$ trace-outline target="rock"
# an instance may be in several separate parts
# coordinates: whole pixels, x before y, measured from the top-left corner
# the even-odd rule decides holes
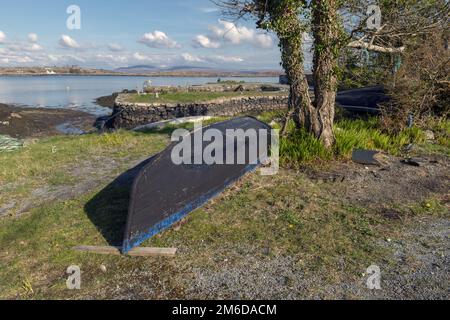
[[[16,113],[11,113],[10,117],[13,118],[22,119],[22,116],[20,114]]]
[[[426,140],[430,141],[434,141],[435,140],[435,136],[434,132],[430,130],[427,130],[424,132]]]
[[[100,264],[100,270],[104,273],[108,272],[107,271],[107,270],[106,266],[102,264],[101,266]]]
[[[352,156],[352,161],[359,164],[366,165],[378,165],[380,164],[375,157],[380,152],[372,150],[367,150],[357,149],[353,151]],[[367,166],[366,169],[368,170]]]
[[[401,161],[401,163],[412,166],[419,167],[421,166],[420,162],[417,161],[417,160],[410,158],[409,159],[405,159]]]

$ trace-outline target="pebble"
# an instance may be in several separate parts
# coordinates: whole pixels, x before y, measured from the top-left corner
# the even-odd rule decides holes
[[[106,266],[102,264],[101,266],[100,264],[100,270],[104,273],[108,272],[107,271],[107,270]]]
[[[434,132],[430,130],[426,130],[424,133],[426,140],[431,141],[435,140],[435,136]]]

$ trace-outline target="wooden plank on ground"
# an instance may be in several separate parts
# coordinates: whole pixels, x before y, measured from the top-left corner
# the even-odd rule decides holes
[[[175,248],[157,248],[141,247],[137,247],[130,251],[127,255],[130,256],[140,257],[151,256],[159,256],[172,257],[176,255],[177,249]],[[72,249],[76,251],[88,252],[97,254],[112,255],[121,255],[120,247],[106,246],[77,246]]]

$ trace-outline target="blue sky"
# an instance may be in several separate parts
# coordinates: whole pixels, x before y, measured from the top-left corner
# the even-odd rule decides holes
[[[164,1],[146,0],[121,1],[117,0],[75,0],[71,1],[59,0],[2,0],[0,15],[0,66],[61,65],[75,64],[80,66],[110,68],[140,64],[146,64],[158,66],[190,65],[229,69],[279,69],[280,56],[276,38],[272,35],[255,29],[254,21],[246,21],[230,22],[223,19],[214,4],[208,0],[168,0]],[[66,22],[70,15],[66,11],[70,5],[77,5],[81,12],[81,29],[71,30],[67,28]]]

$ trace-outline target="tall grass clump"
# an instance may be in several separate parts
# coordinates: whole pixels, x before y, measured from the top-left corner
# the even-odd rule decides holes
[[[304,130],[297,130],[291,122],[288,127],[288,134],[281,138],[280,145],[281,165],[287,167],[295,167],[305,163],[344,158],[349,158],[355,149],[368,149],[382,151],[395,155],[400,155],[405,146],[412,143],[420,144],[426,141],[425,134],[421,129],[416,127],[405,129],[396,134],[390,134],[383,131],[378,118],[375,117],[364,120],[360,119],[355,120],[345,119],[337,121],[335,125],[335,132],[336,142],[332,150],[326,149],[322,143],[312,135]]]
[[[325,147],[322,142],[317,139],[312,135],[304,130],[295,130],[290,132],[288,135],[280,139],[280,162],[283,167],[295,167],[302,163],[307,163],[325,160],[330,160],[333,156],[332,152]]]
[[[421,143],[425,142],[425,136],[422,130],[417,127],[405,129],[396,134],[390,134],[383,131],[380,126],[378,118],[371,118],[367,120],[351,120],[347,119],[338,121],[335,126],[336,143],[334,147],[335,155],[342,157],[348,157],[354,149],[368,149],[384,151],[394,155],[400,154],[403,147],[411,143]]]

